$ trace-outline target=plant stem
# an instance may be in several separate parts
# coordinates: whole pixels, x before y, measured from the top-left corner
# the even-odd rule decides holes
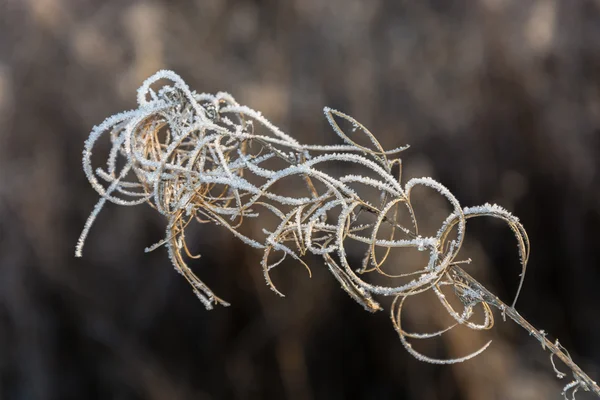
[[[537,329],[518,313],[514,307],[509,306],[503,302],[495,295],[488,290],[465,271],[457,265],[452,265],[450,268],[456,277],[465,281],[477,293],[481,296],[481,300],[499,309],[502,313],[503,317],[507,316],[526,330],[539,341],[544,349],[549,349],[551,353],[560,359],[572,371],[576,381],[578,381],[580,386],[583,390],[590,391],[600,397],[600,388],[597,383],[590,378],[578,365],[574,363],[569,354],[559,345],[558,340],[554,343],[546,338],[546,333]]]

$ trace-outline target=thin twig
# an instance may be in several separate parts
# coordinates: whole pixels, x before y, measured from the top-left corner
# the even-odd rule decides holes
[[[597,383],[590,378],[572,359],[569,354],[566,353],[561,346],[554,343],[547,338],[545,332],[537,329],[518,313],[516,309],[503,302],[464,270],[457,265],[452,265],[450,268],[454,274],[468,283],[472,290],[481,295],[481,300],[495,307],[524,329],[541,343],[543,348],[548,350],[557,357],[572,371],[576,381],[580,382],[583,389],[592,392],[600,397],[600,388]]]

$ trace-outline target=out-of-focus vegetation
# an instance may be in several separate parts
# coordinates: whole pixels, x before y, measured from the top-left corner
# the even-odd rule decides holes
[[[520,217],[530,236],[532,249],[528,275],[517,308],[538,327],[559,338],[591,378],[600,378],[600,295],[597,289],[600,278],[600,160],[600,3],[594,0],[383,1],[185,1],[175,4],[165,1],[0,0],[0,396],[9,399],[78,399],[82,398],[177,399],[277,398],[536,399],[557,398],[563,383],[553,377],[545,353],[514,325],[500,323],[489,335],[462,331],[421,350],[440,355],[460,354],[491,337],[495,340],[483,356],[449,368],[420,363],[404,351],[386,313],[368,315],[346,295],[327,271],[314,267],[312,280],[295,264],[282,269],[273,277],[288,297],[281,300],[265,287],[258,254],[215,226],[201,227],[187,238],[203,256],[192,267],[233,306],[207,312],[171,267],[164,251],[145,254],[142,249],[162,238],[164,223],[147,205],[134,208],[107,207],[94,227],[83,259],[73,259],[74,243],[97,198],[81,171],[81,150],[92,126],[118,111],[135,107],[135,88],[158,68],[174,69],[197,91],[228,91],[304,143],[337,143],[320,111],[326,105],[348,112],[370,128],[387,149],[408,143],[413,147],[403,154],[405,177],[431,175],[449,187],[464,206],[496,201]],[[507,300],[517,287],[518,260],[510,231],[493,223],[470,223],[464,254],[478,261],[467,270]],[[424,193],[423,208],[416,211],[435,228],[446,209]],[[437,326],[441,313],[406,313],[409,327]]]

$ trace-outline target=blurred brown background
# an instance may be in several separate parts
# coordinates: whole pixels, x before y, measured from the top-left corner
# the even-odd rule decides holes
[[[81,170],[81,149],[91,127],[113,113],[135,107],[135,90],[145,78],[160,68],[174,69],[198,92],[227,91],[303,142],[338,143],[320,112],[325,105],[344,110],[373,130],[387,148],[409,143],[413,147],[403,154],[406,176],[433,176],[451,189],[464,206],[496,201],[520,217],[531,237],[532,255],[524,290],[517,307],[534,325],[559,338],[590,377],[600,380],[600,7],[599,0],[432,0],[420,1],[296,0],[292,1],[190,0],[184,1],[0,0],[0,398],[5,399],[440,399],[559,399],[563,381],[556,380],[546,353],[522,329],[500,319],[492,333],[461,332],[427,346],[429,355],[464,354],[486,339],[494,338],[491,348],[476,359],[454,366],[433,366],[412,358],[402,347],[385,311],[372,316],[351,300],[318,262],[312,280],[295,264],[275,275],[287,297],[279,298],[264,285],[258,254],[216,227],[199,227],[191,239],[203,256],[193,267],[232,307],[206,311],[171,265],[164,249],[146,255],[142,249],[163,237],[164,221],[148,206],[126,208],[110,205],[101,214],[88,240],[83,260],[72,257],[77,237],[97,198]],[[519,261],[510,231],[492,222],[469,222],[465,255],[477,261],[468,269],[507,301],[516,288]],[[417,307],[405,317],[420,329],[432,322]]]

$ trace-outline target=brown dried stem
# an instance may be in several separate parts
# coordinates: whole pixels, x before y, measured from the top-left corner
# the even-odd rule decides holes
[[[574,379],[568,386],[574,383],[582,389],[586,391],[590,391],[600,397],[600,388],[597,383],[590,378],[572,359],[566,350],[561,346],[557,339],[554,343],[548,339],[546,333],[542,330],[537,329],[523,317],[519,314],[517,310],[501,301],[497,296],[492,293],[465,271],[457,265],[451,265],[451,271],[457,278],[462,280],[468,284],[474,292],[480,294],[482,301],[497,308],[502,313],[503,317],[507,316],[524,329],[541,343],[543,349],[548,350],[562,361],[573,373]],[[566,375],[555,368],[558,377],[562,378]],[[562,393],[566,394],[566,390]]]
[[[325,116],[336,134],[343,140],[344,145],[324,146],[304,145],[282,132],[258,112],[237,103],[228,93],[198,94],[190,90],[180,77],[169,71],[160,71],[145,82],[138,91],[138,109],[110,117],[93,130],[85,144],[83,164],[88,180],[101,197],[85,225],[76,249],[76,255],[81,256],[84,241],[96,217],[107,201],[122,205],[149,204],[168,219],[165,238],[146,251],[165,246],[175,269],[185,277],[202,303],[210,310],[216,304],[228,305],[195,275],[186,262],[186,258],[197,258],[190,252],[185,239],[185,228],[193,221],[219,225],[250,246],[263,251],[262,267],[267,285],[282,297],[271,278],[271,271],[289,257],[311,270],[304,257],[311,254],[320,257],[344,290],[369,312],[382,309],[373,296],[393,296],[392,321],[406,350],[421,361],[448,364],[465,361],[483,352],[491,343],[466,356],[447,360],[434,359],[417,352],[408,341],[437,337],[460,325],[476,330],[492,329],[494,321],[490,305],[498,308],[534,336],[573,371],[574,381],[565,386],[564,391],[582,389],[600,395],[598,387],[574,362],[558,342],[552,343],[518,314],[514,307],[522,286],[529,255],[529,242],[526,231],[517,218],[501,207],[489,204],[464,208],[447,188],[431,178],[414,178],[401,185],[401,159],[388,157],[405,150],[407,146],[386,152],[372,133],[355,119],[339,111],[324,108]],[[456,257],[464,241],[467,220],[477,217],[491,217],[503,220],[515,235],[522,268],[520,283],[511,306],[507,306],[460,268]],[[431,290],[454,321],[453,325],[434,333],[410,333],[402,328],[402,311],[406,299]],[[436,192],[448,202],[452,210],[434,237],[421,237],[411,198],[412,190],[423,187]],[[393,264],[392,251],[419,251],[429,255],[426,265],[409,266],[400,273],[385,272],[384,263]],[[92,167],[91,154],[96,143],[104,133],[109,135],[112,145],[105,169]],[[441,289],[450,286],[463,305],[463,310],[455,310]],[[337,177],[328,172],[328,165],[346,166],[359,173]],[[263,233],[244,234],[243,223],[258,219]],[[480,324],[471,321],[475,306],[482,306],[485,321]],[[360,266],[353,265],[354,255],[348,255],[361,247],[365,249]],[[382,287],[371,282],[372,273],[385,277],[387,285]],[[160,80],[172,81],[156,92],[149,87]],[[359,144],[354,135],[362,135],[366,145]],[[375,201],[364,194],[375,191]],[[275,225],[266,229],[267,221],[275,221]],[[397,176],[391,170],[398,165]]]

